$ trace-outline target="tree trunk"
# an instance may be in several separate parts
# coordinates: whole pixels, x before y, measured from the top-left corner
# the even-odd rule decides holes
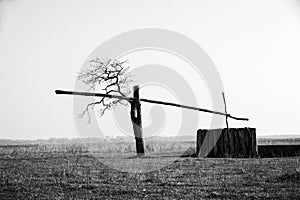
[[[131,104],[131,109],[130,113],[133,126],[134,133],[136,142],[136,148],[137,156],[144,156],[144,146],[142,129],[141,110],[141,105],[139,97],[139,86],[134,86],[133,90],[133,94],[134,100],[130,102]]]

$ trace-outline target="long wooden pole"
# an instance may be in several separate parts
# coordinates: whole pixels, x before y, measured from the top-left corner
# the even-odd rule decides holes
[[[103,97],[111,98],[115,98],[122,99],[130,101],[130,100],[134,100],[134,98],[130,97],[126,97],[117,95],[113,95],[100,93],[81,92],[71,91],[55,90],[55,93],[58,94],[70,95],[85,96]]]
[[[231,118],[237,120],[247,121],[250,119],[246,118],[240,118],[232,116],[230,114],[206,109],[189,106],[173,103],[160,101],[141,98],[140,97],[140,101],[143,102],[158,104],[184,108],[187,109],[195,110],[203,112],[221,115],[226,116],[229,118]],[[112,95],[100,93],[81,92],[71,91],[55,90],[55,93],[58,94],[72,95],[87,96],[101,97],[114,98],[122,99],[130,101],[132,101],[135,99],[132,97],[127,97],[116,95]]]
[[[222,93],[223,98],[225,109],[226,119],[226,123],[227,131],[229,129],[228,122],[227,108],[225,97],[225,95],[223,91]]]

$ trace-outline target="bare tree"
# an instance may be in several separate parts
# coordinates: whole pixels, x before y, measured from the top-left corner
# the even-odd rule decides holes
[[[131,74],[128,71],[129,67],[127,61],[123,61],[108,59],[102,59],[96,58],[89,61],[89,67],[85,70],[79,72],[77,79],[85,84],[89,87],[89,90],[100,90],[107,94],[117,94],[125,97],[130,94],[129,85],[133,82]],[[88,123],[91,123],[90,110],[95,108],[97,105],[97,112],[100,117],[108,110],[117,106],[120,105],[128,106],[129,105],[127,101],[122,99],[113,99],[105,97],[101,97],[103,98],[95,100],[87,105],[83,112],[78,115],[82,118],[86,115],[88,118]]]
[[[129,88],[131,83],[133,82],[131,74],[128,71],[129,67],[127,61],[120,61],[116,59],[102,59],[96,58],[89,61],[89,67],[85,70],[79,72],[78,76],[78,80],[81,81],[89,87],[89,90],[102,90],[106,94],[111,94],[120,95],[124,97],[128,96],[130,92]],[[97,105],[97,111],[100,117],[108,110],[117,106],[122,105],[126,106],[130,105],[131,109],[130,114],[134,132],[136,142],[137,156],[144,156],[144,146],[142,132],[141,111],[141,107],[139,99],[139,87],[135,85],[133,93],[134,97],[129,101],[122,99],[115,99],[106,97],[102,97],[100,100],[95,100],[87,105],[83,111],[79,115],[82,119],[86,114],[88,118],[88,123],[91,123],[90,110],[95,108]]]

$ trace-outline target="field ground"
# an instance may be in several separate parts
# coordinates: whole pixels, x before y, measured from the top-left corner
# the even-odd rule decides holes
[[[138,158],[130,156],[117,159],[111,158],[107,159],[102,156],[97,157],[95,153],[91,154],[78,149],[65,151],[37,151],[35,146],[29,151],[25,151],[26,147],[20,147],[14,146],[1,151],[0,158],[0,199],[117,199],[232,199],[300,199],[300,157],[278,158],[236,159],[190,158],[182,158],[171,156]],[[147,168],[149,165],[142,166],[146,161],[156,163],[155,159],[161,163],[171,163],[162,169],[146,173],[129,173],[116,170],[104,165],[105,161],[114,162],[113,164],[123,167],[132,163],[140,163],[140,166]]]

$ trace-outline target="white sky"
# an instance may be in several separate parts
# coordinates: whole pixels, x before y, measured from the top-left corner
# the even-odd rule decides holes
[[[147,1],[138,0],[124,1],[98,1],[23,0],[0,1],[0,90],[1,94],[0,107],[0,137],[26,139],[57,137],[77,137],[73,119],[72,98],[65,96],[55,96],[54,90],[58,88],[73,89],[75,81],[75,76],[87,56],[100,44],[113,36],[123,32],[141,28],[161,28],[176,31],[187,36],[198,43],[208,54],[214,62],[222,78],[229,110],[233,115],[249,117],[251,121],[247,123],[230,121],[230,126],[242,127],[247,126],[256,127],[258,134],[295,133],[300,133],[299,121],[300,117],[300,82],[299,78],[300,70],[300,2],[296,0],[232,0],[180,1],[170,0],[161,1],[157,0]],[[195,90],[199,89],[194,85]]]

